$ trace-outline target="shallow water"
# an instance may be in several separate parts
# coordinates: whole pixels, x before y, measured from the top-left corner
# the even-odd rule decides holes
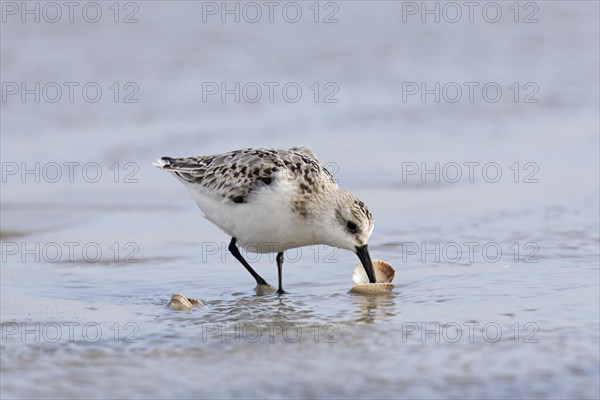
[[[539,24],[516,24],[504,19],[499,23],[402,23],[402,2],[339,2],[338,24],[315,24],[309,18],[296,23],[202,23],[200,2],[139,2],[139,23],[125,25],[104,18],[100,23],[20,23],[10,20],[2,26],[2,81],[99,82],[107,94],[112,83],[134,81],[139,87],[139,103],[66,101],[56,103],[10,100],[2,103],[2,173],[15,163],[99,163],[103,176],[92,184],[76,171],[72,184],[65,176],[57,182],[5,174],[2,185],[1,351],[1,398],[349,397],[374,398],[597,398],[600,389],[598,119],[598,4],[593,2],[539,2]],[[395,290],[387,296],[349,294],[356,255],[323,246],[288,252],[284,272],[285,296],[256,293],[250,276],[227,251],[228,238],[202,217],[182,185],[150,164],[158,156],[214,153],[247,146],[289,147],[300,143],[313,149],[344,187],[359,195],[374,214],[376,227],[369,245],[373,258],[387,260],[396,268]],[[199,86],[206,82],[299,82],[308,95],[312,82],[336,82],[339,103],[315,103],[307,94],[298,102],[203,102]],[[507,94],[498,102],[402,102],[401,85],[406,82],[499,82]],[[539,103],[509,102],[510,86],[514,81],[537,83]],[[463,178],[453,184],[450,175],[409,175],[407,167],[462,165]],[[170,312],[166,303],[175,291],[204,301],[208,306],[189,312]],[[277,282],[274,256],[247,254],[247,258],[270,283]],[[492,162],[499,166],[503,178],[494,184],[479,168]],[[479,162],[471,183],[465,163]],[[301,3],[307,16],[310,4]]]

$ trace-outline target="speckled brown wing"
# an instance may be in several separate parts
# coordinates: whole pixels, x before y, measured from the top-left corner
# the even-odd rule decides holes
[[[208,195],[218,198],[222,198],[235,203],[245,203],[253,191],[260,187],[269,186],[279,179],[299,177],[309,185],[324,173],[330,177],[329,172],[313,157],[314,153],[305,147],[296,147],[289,150],[280,150],[260,148],[251,148],[233,151],[217,155],[194,157],[177,158],[163,157],[159,161],[162,168],[172,173],[186,183],[194,185]],[[284,173],[278,175],[279,170]]]

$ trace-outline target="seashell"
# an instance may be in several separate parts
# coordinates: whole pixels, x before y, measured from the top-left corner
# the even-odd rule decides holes
[[[388,263],[384,261],[380,260],[374,260],[372,261],[374,269],[376,281],[378,283],[391,283],[393,280],[395,275],[395,271],[393,267]],[[358,263],[356,266],[353,273],[353,280],[355,284],[369,284],[369,280],[367,275],[362,264]]]
[[[195,307],[201,307],[205,305],[200,300],[193,298],[188,298],[180,294],[176,293],[172,297],[168,305],[172,310],[177,311],[187,311],[191,310]]]
[[[376,294],[377,293],[389,293],[394,287],[393,281],[395,274],[395,270],[390,264],[382,260],[373,260],[372,262],[374,268],[376,283],[370,283],[367,275],[362,264],[359,263],[355,268],[353,272],[353,280],[356,285],[352,287],[351,292],[358,293]]]

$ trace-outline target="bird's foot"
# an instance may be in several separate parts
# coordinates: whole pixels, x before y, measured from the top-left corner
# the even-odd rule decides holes
[[[255,288],[256,293],[259,295],[263,295],[272,293],[276,291],[276,289],[267,283],[266,282],[263,284],[257,284],[257,286]]]

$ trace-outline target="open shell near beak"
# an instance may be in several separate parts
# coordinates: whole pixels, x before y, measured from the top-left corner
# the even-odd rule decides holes
[[[390,292],[394,287],[393,281],[395,274],[394,268],[388,263],[382,260],[373,260],[372,262],[374,268],[376,283],[371,284],[365,271],[363,265],[359,263],[355,268],[352,276],[355,286],[352,287],[351,292],[358,293],[365,293],[369,294],[386,293]]]

